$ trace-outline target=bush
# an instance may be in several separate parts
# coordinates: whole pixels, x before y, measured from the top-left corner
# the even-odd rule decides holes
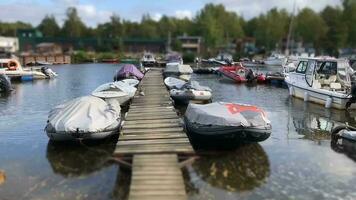
[[[195,59],[196,55],[194,53],[188,52],[186,53],[184,53],[183,56],[183,61],[186,63],[193,63]]]

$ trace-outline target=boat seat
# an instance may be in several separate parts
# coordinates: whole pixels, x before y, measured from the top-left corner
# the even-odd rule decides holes
[[[342,88],[341,84],[339,83],[330,83],[330,89],[335,90],[341,90]]]
[[[323,84],[327,85],[331,85],[329,84],[336,82],[337,78],[336,75],[331,75],[328,79],[324,79],[323,82]]]
[[[313,83],[312,87],[315,89],[320,89],[321,87],[321,85],[319,81],[317,80],[316,79]]]

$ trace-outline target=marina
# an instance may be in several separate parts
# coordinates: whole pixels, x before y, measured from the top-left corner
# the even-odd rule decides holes
[[[188,158],[188,154],[180,154],[177,160],[170,158],[165,162],[174,163],[167,173],[178,174],[184,186],[187,199],[224,198],[230,199],[241,198],[246,199],[267,198],[284,199],[291,195],[298,199],[324,196],[354,199],[353,186],[355,169],[353,154],[347,151],[339,152],[331,144],[331,136],[330,132],[333,128],[346,122],[355,126],[354,111],[326,109],[322,106],[290,97],[287,88],[263,84],[252,85],[238,84],[225,79],[220,79],[214,74],[201,75],[193,74],[192,79],[212,88],[214,101],[232,101],[253,104],[263,108],[271,121],[272,128],[271,138],[257,144],[244,145],[233,151],[202,155],[191,164],[187,164],[179,171],[176,164]],[[50,109],[61,102],[88,94],[98,86],[110,80],[118,69],[118,65],[108,64],[86,64],[69,66],[53,66],[59,77],[50,81],[40,81],[20,83],[13,83],[15,92],[8,96],[0,98],[1,114],[10,113],[2,116],[0,129],[1,137],[1,151],[9,153],[0,155],[1,162],[0,167],[6,175],[6,182],[0,186],[0,192],[3,198],[50,198],[54,199],[73,198],[89,198],[112,199],[129,198],[132,184],[132,175],[126,164],[132,162],[132,154],[118,156],[113,156],[121,148],[116,145],[123,141],[109,141],[102,144],[86,144],[75,146],[67,144],[57,145],[49,141],[43,129]],[[161,90],[147,90],[144,97],[151,95],[166,96],[163,104],[170,108],[169,113],[160,115],[171,119],[159,119],[163,123],[178,124],[180,119],[172,107],[172,102],[168,97],[168,92],[163,84],[163,77],[154,82],[143,82],[147,88],[161,88]],[[142,108],[139,104],[145,101],[139,98],[133,100],[137,105],[132,104],[126,118],[138,118],[157,127],[153,122],[158,121],[139,114],[138,108],[149,111],[153,108]],[[136,133],[127,135],[128,141],[134,141],[138,146],[137,138],[143,137],[147,131],[137,131],[136,121],[126,121],[128,134],[134,126]],[[187,142],[185,134],[173,134],[157,133],[148,137],[169,136],[173,142]],[[152,157],[146,168],[152,170],[152,173],[166,173],[154,171],[160,163]],[[175,190],[183,191],[181,184],[176,184]],[[85,78],[76,76],[79,72],[87,74]],[[184,107],[178,109],[180,117],[185,111]],[[148,189],[156,190],[155,186],[147,186]],[[176,131],[182,131],[182,127],[175,127]],[[150,129],[149,125],[144,125],[144,130]],[[140,163],[148,160],[141,157]],[[126,162],[117,162],[117,157]],[[22,192],[13,192],[13,187]],[[167,127],[160,129],[167,131]],[[91,81],[88,85],[88,77]],[[136,189],[143,185],[137,185]],[[123,140],[124,136],[118,138]]]

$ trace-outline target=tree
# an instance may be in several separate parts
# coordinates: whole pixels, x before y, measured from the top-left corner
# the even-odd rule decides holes
[[[18,21],[14,23],[12,23],[0,22],[0,35],[3,36],[7,36],[16,37],[16,31],[19,29],[25,29],[32,28],[32,25],[30,24]]]
[[[344,13],[343,14],[343,19],[346,23],[348,30],[348,45],[351,47],[355,48],[356,46],[356,25],[355,27],[356,21],[356,0],[343,0]]]
[[[296,35],[304,42],[308,43],[312,43],[317,51],[319,51],[321,46],[322,40],[326,38],[326,34],[328,30],[327,26],[325,22],[322,17],[309,8],[304,8],[304,9],[300,11],[296,18]]]
[[[76,8],[72,7],[69,7],[66,12],[67,18],[64,23],[62,30],[64,36],[69,37],[79,37],[84,36],[86,35],[86,31],[87,29],[84,23],[83,23],[78,15]]]
[[[348,36],[347,31],[347,26],[343,19],[343,11],[338,7],[334,7],[328,6],[321,12],[321,16],[325,22],[327,26],[326,38],[327,39],[323,40],[322,46],[325,51],[330,55],[338,56],[338,49],[344,46],[345,46],[347,39]]]
[[[46,15],[45,17],[38,26],[38,29],[42,32],[44,36],[51,37],[58,36],[59,32],[60,32],[60,28],[55,19],[53,15]]]

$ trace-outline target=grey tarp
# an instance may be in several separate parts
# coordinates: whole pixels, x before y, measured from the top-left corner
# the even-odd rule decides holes
[[[185,114],[186,118],[192,123],[196,123],[204,125],[230,126],[234,126],[253,127],[267,126],[270,122],[266,118],[262,110],[254,106],[247,105],[241,104],[230,103],[218,102],[213,103],[204,105],[193,104],[189,104]]]
[[[169,77],[165,78],[164,82],[166,86],[170,89],[178,89],[182,88],[183,85],[187,83],[187,82],[177,78],[172,77]]]
[[[177,63],[168,63],[166,66],[164,73],[165,71],[165,73],[178,74],[192,74],[193,72],[192,67],[191,69],[190,65],[184,65]]]
[[[87,133],[92,132],[101,132],[113,129],[119,126],[120,122],[120,111],[121,113],[120,105],[114,101],[110,104],[100,98],[92,96],[85,96],[77,98],[58,106],[51,110],[49,114],[48,123],[46,129],[47,132],[67,132],[72,133],[77,131]]]
[[[202,91],[211,91],[209,92],[213,91],[208,87],[206,86],[202,86],[198,83],[200,82],[194,81],[189,81],[189,82],[184,85],[183,84],[182,90],[183,88],[188,89],[192,89]]]

